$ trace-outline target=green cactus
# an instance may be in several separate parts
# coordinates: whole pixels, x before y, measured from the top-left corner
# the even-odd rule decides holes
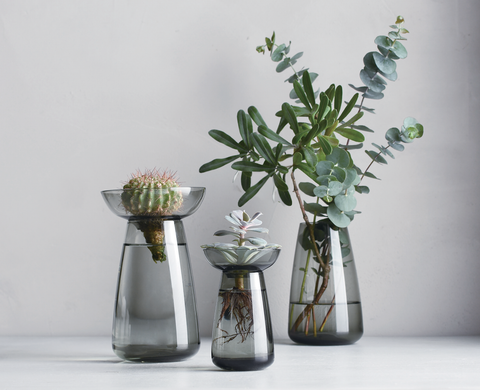
[[[172,174],[166,171],[162,173],[157,170],[147,171],[144,173],[138,172],[124,185],[123,189],[126,190],[122,195],[122,202],[126,210],[134,215],[149,216],[162,216],[169,215],[173,212],[179,209],[183,201],[182,193],[171,189],[179,186],[176,180]]]
[[[170,215],[175,211],[179,209],[183,202],[183,198],[181,193],[173,189],[180,186],[172,173],[166,171],[162,172],[155,169],[145,171],[145,173],[138,172],[132,175],[131,179],[124,185],[123,189],[125,190],[122,194],[122,203],[125,210],[136,216],[145,217],[160,217],[158,218],[142,218],[136,221],[138,227],[143,233],[147,244],[154,245],[149,247],[153,260],[162,262],[166,260],[166,255],[164,249],[164,231],[161,217]]]

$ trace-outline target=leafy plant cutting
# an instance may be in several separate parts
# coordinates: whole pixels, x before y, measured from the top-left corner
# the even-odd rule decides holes
[[[313,312],[313,308],[327,287],[330,273],[329,250],[323,240],[318,240],[315,226],[319,218],[327,220],[331,228],[338,230],[347,228],[358,212],[356,194],[369,194],[369,189],[364,183],[365,178],[378,179],[370,170],[374,163],[387,164],[387,158],[394,158],[393,151],[402,152],[406,145],[423,136],[423,126],[412,117],[407,117],[400,126],[389,128],[385,134],[385,145],[372,144],[376,150],[365,150],[371,161],[363,170],[354,162],[353,153],[364,148],[365,134],[373,132],[368,126],[359,123],[366,113],[373,113],[374,109],[364,106],[365,101],[382,99],[388,82],[397,81],[397,61],[407,57],[407,50],[402,43],[408,31],[404,26],[404,18],[399,16],[388,34],[379,36],[374,40],[378,51],[371,51],[364,56],[360,79],[364,85],[349,85],[355,92],[349,99],[344,101],[344,88],[340,85],[331,85],[323,91],[313,86],[319,75],[304,68],[297,71],[294,66],[302,56],[302,52],[290,56],[291,44],[277,44],[275,33],[256,49],[260,53],[269,53],[278,73],[290,69],[293,73],[286,81],[292,85],[290,96],[294,101],[293,105],[285,101],[276,115],[279,119],[276,129],[267,124],[256,107],[238,111],[237,120],[240,141],[220,130],[209,130],[210,136],[234,151],[233,155],[212,160],[200,167],[200,172],[207,172],[232,163],[231,167],[241,175],[241,185],[244,191],[237,204],[241,207],[254,197],[271,178],[281,201],[288,206],[293,204],[292,191],[297,202],[306,225],[309,243],[304,248],[313,251],[314,259],[319,265],[317,275],[321,280],[316,290],[315,299],[306,307],[293,324],[296,328]],[[297,175],[300,171],[309,180],[298,183]],[[256,183],[252,183],[254,172],[263,175]],[[314,200],[303,201],[305,195]]]

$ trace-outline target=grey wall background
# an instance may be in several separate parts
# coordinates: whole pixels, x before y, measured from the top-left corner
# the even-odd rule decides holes
[[[387,32],[399,13],[406,18],[408,59],[398,63],[399,80],[387,87],[385,100],[368,103],[378,111],[364,120],[377,131],[368,141],[380,143],[387,128],[401,125],[405,116],[414,116],[425,125],[426,137],[411,145],[387,166],[374,168],[381,181],[369,183],[372,193],[359,199],[360,214],[350,229],[361,283],[366,335],[472,335],[480,332],[479,191],[479,108],[480,76],[478,72],[480,1],[403,0],[325,1],[141,1],[0,1],[0,186],[1,190],[0,247],[0,335],[106,335],[110,333],[115,284],[126,223],[109,212],[100,195],[100,190],[116,188],[135,170],[155,167],[175,170],[184,185],[207,187],[207,197],[198,212],[184,221],[189,239],[202,335],[210,335],[220,273],[207,264],[199,245],[213,241],[212,232],[228,225],[222,217],[234,208],[242,191],[232,183],[233,171],[228,168],[199,175],[198,166],[229,151],[206,135],[214,127],[236,136],[236,111],[255,104],[269,123],[274,123],[274,114],[286,99],[289,89],[268,58],[255,53],[255,48],[275,29],[279,41],[292,41],[293,50],[306,52],[300,64],[320,73],[317,85],[325,89],[330,83],[358,85],[363,54],[375,49],[374,37]],[[270,227],[269,241],[283,244],[282,257],[265,273],[276,338],[286,338],[288,296],[296,232],[301,218],[297,207],[289,208],[271,201],[271,185],[246,207],[247,212],[264,211],[264,225]]]

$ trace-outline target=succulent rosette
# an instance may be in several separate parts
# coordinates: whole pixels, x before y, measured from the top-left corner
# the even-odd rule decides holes
[[[235,237],[234,243],[215,243],[207,245],[203,245],[202,248],[213,248],[219,250],[228,262],[232,264],[241,265],[252,264],[263,256],[262,249],[267,249],[280,248],[280,245],[272,243],[267,243],[267,241],[259,237],[246,237],[247,232],[268,233],[269,229],[259,226],[263,223],[258,219],[263,213],[257,212],[251,218],[245,211],[239,210],[233,210],[230,214],[225,216],[225,219],[231,223],[230,230],[219,230],[214,233],[215,236],[225,236],[230,235]],[[252,245],[246,245],[247,242]]]

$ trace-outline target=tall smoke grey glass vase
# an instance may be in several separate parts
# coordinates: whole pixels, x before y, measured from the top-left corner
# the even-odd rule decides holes
[[[157,200],[170,195],[166,191],[181,200],[178,207],[169,210],[166,206],[158,216],[149,214],[133,215],[125,205],[125,200],[129,190],[109,190],[101,192],[109,208],[117,215],[127,219],[127,230],[120,263],[114,312],[112,339],[113,350],[121,359],[140,362],[171,362],[187,359],[198,352],[200,342],[194,290],[188,247],[182,219],[196,211],[204,198],[205,189],[200,187],[178,187],[169,189],[145,189],[144,195]]]
[[[362,309],[358,281],[351,243],[347,229],[335,229],[330,226],[327,220],[321,220],[314,225],[315,241],[323,262],[330,265],[330,272],[326,289],[322,294],[323,271],[317,259],[309,232],[305,223],[300,224],[295,254],[291,283],[288,332],[290,339],[298,343],[312,345],[332,345],[353,344],[363,336],[363,328]]]

